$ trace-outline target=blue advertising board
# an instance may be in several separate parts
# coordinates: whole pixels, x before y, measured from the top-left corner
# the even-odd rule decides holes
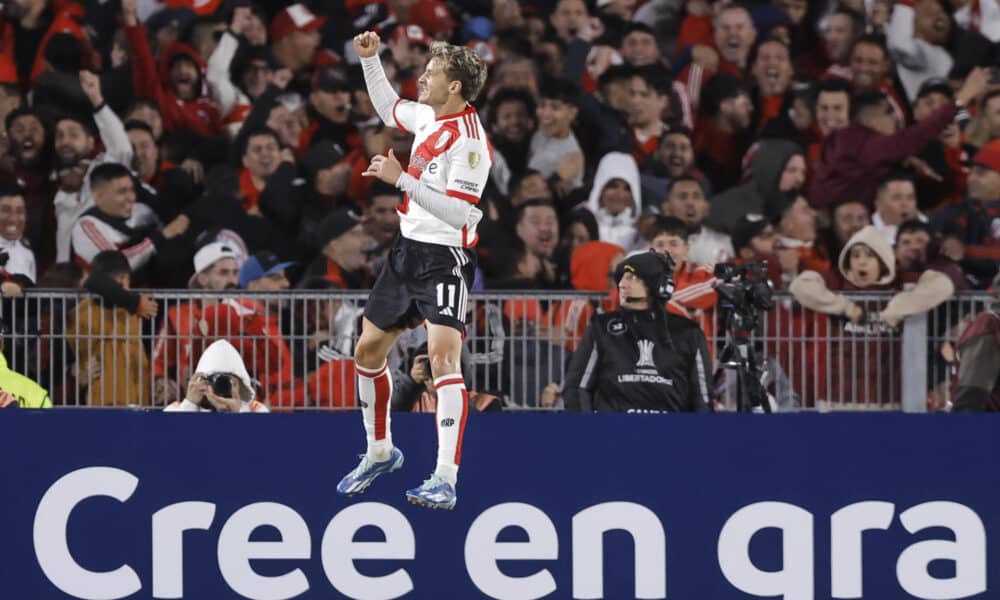
[[[433,511],[407,504],[402,493],[432,471],[436,445],[432,415],[393,415],[393,438],[407,456],[403,470],[378,479],[367,494],[346,500],[335,493],[336,481],[355,465],[364,437],[359,414],[241,416],[60,410],[39,412],[13,410],[1,413],[0,598],[436,598],[669,598],[686,600],[864,598],[1000,598],[1000,472],[997,468],[1000,421],[985,416],[869,414],[861,415],[681,415],[473,414],[468,423],[455,511]]]

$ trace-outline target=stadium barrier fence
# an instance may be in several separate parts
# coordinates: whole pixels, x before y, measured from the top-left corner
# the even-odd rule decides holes
[[[155,320],[140,319],[123,309],[103,308],[99,300],[84,293],[30,289],[24,297],[4,300],[0,307],[10,367],[37,380],[49,391],[56,406],[157,408],[184,397],[186,384],[205,346],[215,339],[226,338],[239,349],[252,376],[259,382],[258,395],[275,410],[332,411],[356,409],[353,351],[367,293],[294,291],[271,293],[175,291],[154,290],[160,313]],[[765,362],[769,390],[781,410],[905,410],[914,412],[945,409],[950,401],[955,372],[954,343],[973,316],[992,301],[986,294],[963,294],[927,314],[911,318],[898,328],[889,328],[875,318],[890,296],[886,294],[849,294],[866,311],[866,321],[858,325],[803,309],[788,294],[775,294],[775,307],[765,314],[753,337],[755,349]],[[561,410],[562,402],[549,384],[561,385],[570,357],[593,314],[610,306],[606,295],[574,292],[544,293],[483,292],[470,294],[463,367],[470,389],[484,396],[496,396],[507,410]],[[405,331],[389,360],[397,378],[409,373],[413,360],[425,351],[426,333],[420,327]],[[719,320],[720,308],[690,314],[704,327],[714,360],[726,339]],[[717,408],[732,409],[733,377],[716,378]],[[433,406],[433,390],[424,389],[418,406]]]

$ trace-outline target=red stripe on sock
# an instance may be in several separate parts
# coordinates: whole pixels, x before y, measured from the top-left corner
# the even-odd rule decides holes
[[[449,385],[455,385],[460,384],[464,385],[464,379],[460,376],[453,378],[444,380],[436,384],[435,385],[435,389],[439,390],[443,387]]]
[[[464,431],[469,410],[468,401],[468,394],[467,390],[463,388],[462,391],[462,414],[459,425],[459,429],[454,460],[455,465],[459,465],[461,461],[461,454]]]
[[[386,419],[389,400],[389,374],[387,373],[374,379],[375,400],[375,440],[382,440],[386,438]]]
[[[358,374],[370,378],[376,378],[386,372],[388,368],[388,364],[383,365],[381,368],[373,370],[364,368],[356,364],[355,365],[355,369]]]

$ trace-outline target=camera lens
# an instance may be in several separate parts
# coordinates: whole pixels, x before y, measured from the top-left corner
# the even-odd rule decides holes
[[[213,393],[224,398],[232,398],[234,397],[231,378],[228,374],[222,373],[212,375],[208,378],[212,386]]]

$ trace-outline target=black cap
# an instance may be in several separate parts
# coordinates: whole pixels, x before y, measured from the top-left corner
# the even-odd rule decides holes
[[[352,208],[340,208],[326,216],[320,224],[318,231],[318,241],[322,247],[330,241],[338,238],[345,233],[363,222],[362,215]]]
[[[52,35],[45,47],[44,52],[45,60],[57,71],[76,74],[81,70],[82,62],[82,47],[79,40],[71,34],[59,32]]]
[[[935,77],[925,80],[920,87],[916,99],[918,100],[932,93],[940,93],[944,95],[949,99],[953,99],[956,94],[946,78]]]
[[[319,141],[308,149],[299,160],[299,162],[308,178],[314,178],[319,171],[329,168],[341,160],[345,154],[342,147],[338,144],[329,140],[324,140]]]
[[[762,214],[756,213],[749,213],[740,218],[740,219],[732,229],[731,238],[734,250],[737,252],[741,249],[750,245],[752,239],[762,233],[769,223],[767,219]]]
[[[145,22],[145,26],[150,34],[154,34],[160,29],[169,26],[174,27],[178,32],[178,38],[183,39],[190,28],[197,21],[197,14],[189,8],[183,7],[176,8],[165,8],[151,15]]]
[[[347,77],[343,70],[335,66],[324,66],[316,69],[313,79],[313,88],[316,89],[329,92],[344,91],[351,91],[351,87]]]

